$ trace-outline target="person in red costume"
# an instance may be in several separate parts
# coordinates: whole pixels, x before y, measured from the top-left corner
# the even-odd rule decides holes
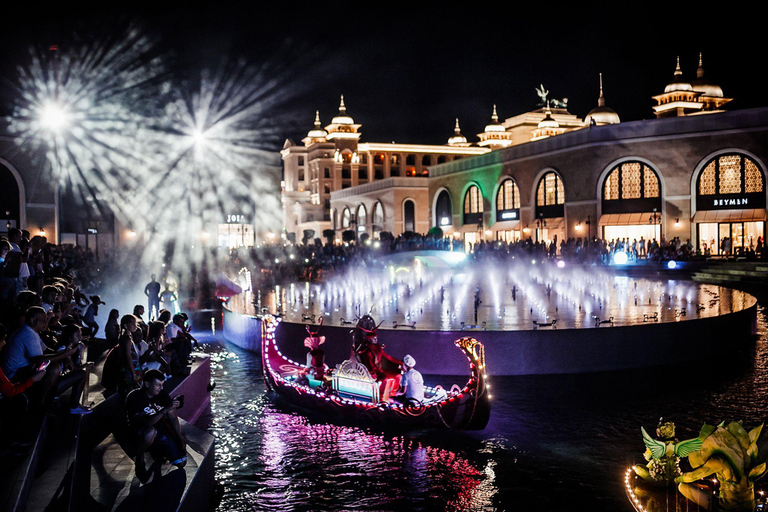
[[[385,402],[399,389],[401,375],[400,370],[404,362],[386,353],[385,346],[378,343],[377,332],[378,327],[370,315],[364,315],[358,322],[353,332],[353,351],[357,360],[365,366],[373,378],[380,382],[380,400]]]

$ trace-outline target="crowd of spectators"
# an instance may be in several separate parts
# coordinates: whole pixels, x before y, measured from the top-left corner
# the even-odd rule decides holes
[[[182,405],[179,400],[169,398],[162,390],[163,381],[172,376],[189,374],[190,353],[197,341],[190,333],[187,314],[160,310],[155,318],[144,321],[144,306],[136,305],[131,314],[121,316],[117,309],[109,310],[103,332],[99,327],[99,307],[105,304],[99,295],[87,295],[83,290],[97,289],[102,273],[96,272],[96,259],[90,251],[69,245],[52,245],[42,236],[30,237],[27,232],[11,228],[0,243],[0,454],[25,453],[44,415],[71,414],[89,414],[93,410],[81,401],[94,362],[106,352],[102,378],[106,395],[120,393],[120,403],[126,405],[128,424],[135,436],[137,450],[142,454],[136,458],[137,474],[143,482],[148,475],[144,467],[143,451],[159,445],[172,447],[173,463],[182,467],[186,460],[180,447],[186,446],[174,411]],[[155,413],[148,415],[144,407],[135,408],[150,401]]]
[[[6,238],[0,238],[0,382],[2,386],[0,397],[0,426],[3,430],[0,440],[4,449],[12,448],[14,443],[26,444],[23,434],[29,423],[56,409],[55,404],[66,391],[71,390],[65,407],[71,414],[88,414],[92,410],[81,402],[91,364],[85,359],[85,341],[91,338],[93,328],[86,325],[83,314],[98,296],[88,298],[82,291],[78,273],[88,266],[90,256],[85,252],[70,246],[53,246],[42,236],[29,237],[29,233],[11,228]]]
[[[351,263],[376,266],[379,256],[405,251],[420,250],[440,250],[465,252],[464,241],[440,236],[405,233],[395,238],[388,233],[381,233],[380,239],[372,240],[363,235],[359,240],[334,244],[324,243],[319,239],[305,240],[303,244],[269,245],[233,252],[231,258],[232,270],[243,267],[259,269],[254,277],[259,284],[271,285],[283,282],[299,280],[308,281],[321,281],[341,270]],[[560,240],[556,238],[547,242],[524,238],[513,242],[499,241],[481,241],[469,246],[469,257],[480,259],[494,258],[529,257],[535,259],[557,259],[591,265],[614,265],[616,253],[624,253],[628,264],[660,263],[670,260],[682,261],[703,260],[712,256],[710,249],[696,249],[690,239],[682,240],[678,237],[667,240],[622,238],[609,240],[594,238],[571,238]],[[761,237],[757,243],[737,250],[731,250],[727,244],[718,253],[720,257],[734,257],[752,260],[764,258],[763,241]]]

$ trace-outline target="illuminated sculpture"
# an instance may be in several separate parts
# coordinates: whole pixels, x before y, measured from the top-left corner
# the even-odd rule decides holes
[[[647,448],[643,456],[649,462],[645,465],[638,464],[633,467],[635,473],[644,480],[655,485],[666,485],[672,483],[674,479],[682,474],[679,465],[680,459],[701,448],[702,444],[699,438],[690,439],[679,442],[674,438],[675,432],[675,425],[671,422],[663,422],[661,417],[656,433],[660,440],[653,439],[641,426],[642,437]]]
[[[704,424],[698,437],[702,442],[701,448],[688,454],[688,460],[693,470],[676,478],[680,492],[690,500],[711,511],[710,494],[699,482],[715,474],[719,486],[716,507],[728,511],[755,511],[754,482],[765,475],[767,469],[766,460],[767,456],[765,439],[761,439],[763,424],[747,432],[740,422],[731,422],[726,426],[724,422],[716,426]]]

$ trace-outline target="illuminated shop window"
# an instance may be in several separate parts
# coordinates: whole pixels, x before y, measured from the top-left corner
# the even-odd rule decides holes
[[[612,169],[605,181],[604,186],[603,199],[609,201],[623,199],[639,199],[660,198],[660,186],[658,177],[653,169],[643,163],[637,162],[625,162]]]
[[[479,187],[472,185],[468,190],[465,196],[464,205],[464,214],[474,214],[483,212],[483,205],[481,193]]]
[[[547,172],[542,178],[539,183],[537,191],[537,206],[548,206],[564,204],[564,189],[562,181],[558,175],[554,172]]]
[[[499,189],[497,196],[497,210],[499,211],[516,209],[520,208],[520,196],[518,188],[515,182],[511,178],[504,181]]]
[[[745,156],[737,154],[720,155],[708,163],[700,174],[698,180],[698,194],[702,196],[711,195],[719,195],[749,193],[760,193],[764,191],[765,180],[763,173],[755,161]]]

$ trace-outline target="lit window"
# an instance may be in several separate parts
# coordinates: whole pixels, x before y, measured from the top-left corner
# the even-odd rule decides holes
[[[483,213],[483,205],[482,198],[479,187],[472,185],[468,190],[465,196],[464,205],[464,213]]]
[[[561,179],[555,172],[549,172],[544,175],[539,183],[537,191],[537,206],[550,206],[564,204],[564,187]]]
[[[519,191],[515,182],[511,178],[504,181],[499,189],[497,196],[497,210],[501,211],[506,210],[516,209],[520,207],[519,201]]]
[[[710,195],[752,193],[760,193],[764,191],[764,185],[765,181],[763,173],[755,161],[748,157],[736,154],[729,154],[716,157],[705,166],[698,178],[698,195]]]

